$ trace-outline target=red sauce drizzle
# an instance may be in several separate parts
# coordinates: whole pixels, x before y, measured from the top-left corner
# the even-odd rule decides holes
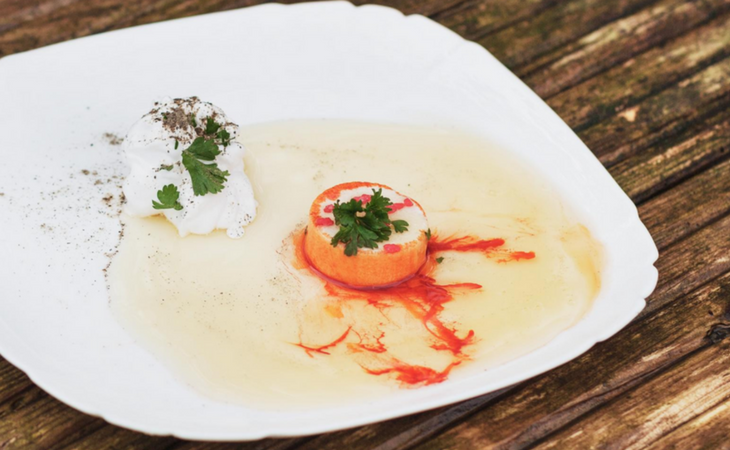
[[[386,318],[385,309],[401,307],[420,323],[433,338],[430,347],[438,351],[450,352],[451,362],[443,369],[439,370],[434,368],[409,364],[390,355],[386,346],[382,341],[386,334],[380,330],[357,330],[357,323],[350,325],[340,337],[326,345],[318,346],[306,345],[301,342],[295,344],[305,350],[311,358],[315,354],[331,355],[327,350],[344,343],[351,353],[369,352],[378,357],[368,365],[359,363],[365,372],[374,375],[391,375],[404,386],[419,386],[439,383],[447,379],[451,369],[470,358],[465,349],[476,341],[474,330],[459,331],[456,324],[446,322],[441,316],[446,304],[452,301],[459,293],[482,289],[481,285],[474,283],[438,284],[432,275],[437,264],[436,259],[438,254],[445,251],[480,252],[498,262],[521,261],[535,258],[535,252],[511,251],[504,248],[505,240],[499,238],[484,240],[469,236],[440,238],[434,234],[429,241],[427,260],[414,276],[398,284],[382,288],[365,290],[347,286],[341,283],[321,277],[327,296],[341,302],[362,301],[375,308]],[[303,247],[304,232],[300,232],[294,235],[296,254],[295,267],[319,276],[318,272],[309,265]],[[345,342],[352,331],[359,342]]]
[[[353,197],[353,200],[360,201],[361,201],[363,205],[367,204],[371,199],[372,198],[371,195],[367,194],[362,194],[362,195],[355,197]]]
[[[383,353],[387,351],[386,347],[381,340],[385,336],[385,332],[381,332],[379,336],[376,338],[374,343],[370,343],[364,342],[363,338],[360,334],[353,330],[352,331],[359,337],[359,342],[355,344],[350,344],[351,348],[353,348],[357,350],[366,351],[373,353]]]
[[[535,258],[535,252],[511,251],[502,248],[505,243],[504,239],[498,238],[486,240],[482,240],[471,236],[451,237],[445,238],[441,241],[437,236],[433,236],[429,242],[428,249],[431,253],[446,251],[473,252],[481,252],[490,257],[495,257],[498,262],[502,262],[526,260],[530,260]]]
[[[399,210],[404,208],[406,205],[403,203],[395,203],[388,206],[387,207],[389,211],[389,214],[393,213]]]
[[[443,371],[437,371],[431,368],[423,366],[406,364],[396,360],[391,367],[383,369],[370,369],[363,367],[366,372],[373,375],[395,374],[395,378],[404,385],[425,385],[436,384],[445,381],[452,368],[460,363],[459,361],[449,364]]]
[[[318,226],[330,226],[334,225],[334,221],[331,218],[319,217],[315,220],[315,225]]]
[[[328,344],[316,347],[307,346],[301,343],[293,344],[304,349],[308,356],[313,357],[312,353],[318,353],[327,355],[331,354],[325,350],[335,347],[346,339],[352,328],[353,327],[348,327],[348,329],[338,338]]]

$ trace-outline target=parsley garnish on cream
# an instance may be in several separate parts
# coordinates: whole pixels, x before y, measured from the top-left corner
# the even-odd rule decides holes
[[[152,200],[153,208],[158,210],[167,209],[174,209],[178,211],[183,209],[183,207],[179,202],[179,192],[176,186],[172,184],[167,184],[162,189],[157,192],[157,197],[159,202]]]
[[[230,144],[230,134],[210,117],[206,121],[205,136],[195,138],[189,147],[182,151],[182,164],[188,172],[191,178],[194,195],[201,196],[208,194],[216,194],[224,189],[224,184],[231,173],[219,169],[218,165],[213,162],[220,153],[219,144],[226,147]],[[161,200],[160,195],[166,188],[173,187],[177,193],[177,187],[173,185],[166,185],[157,195],[160,203],[153,201],[153,208],[158,209],[166,209],[173,208],[173,206],[161,206],[168,204]],[[179,211],[184,208],[180,203],[174,203],[174,209]],[[161,169],[170,171],[173,166],[162,164]],[[180,143],[175,139],[175,150]],[[191,123],[195,123],[194,116],[191,115]]]
[[[364,206],[362,200],[352,199],[346,203],[336,202],[332,211],[335,218],[335,222],[340,228],[331,241],[332,246],[336,246],[341,242],[345,244],[345,255],[350,256],[356,256],[359,248],[377,248],[380,242],[388,241],[392,232],[401,233],[408,230],[408,222],[401,220],[391,221],[388,215],[390,211],[388,207],[393,204],[390,199],[382,195],[382,189],[373,190],[373,194],[368,203]]]
[[[210,193],[215,194],[223,190],[226,179],[230,175],[228,171],[221,171],[216,163],[207,164],[202,161],[214,161],[216,156],[221,153],[218,146],[213,139],[208,139],[201,137],[197,137],[187,149],[182,151],[182,161],[183,165],[188,171],[191,177],[194,194],[200,196]]]
[[[177,228],[181,237],[190,234],[207,234],[217,229],[225,230],[231,238],[243,237],[245,226],[255,219],[257,206],[252,186],[245,172],[245,147],[235,139],[240,131],[239,126],[232,122],[221,109],[196,97],[174,99],[166,98],[154,103],[154,107],[131,126],[122,145],[130,169],[122,187],[127,201],[123,210],[132,217],[162,215]]]

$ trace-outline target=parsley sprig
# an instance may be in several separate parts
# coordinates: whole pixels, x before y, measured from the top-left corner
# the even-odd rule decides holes
[[[182,151],[182,161],[183,165],[190,173],[194,195],[199,196],[205,195],[209,193],[215,194],[219,192],[223,189],[223,184],[229,175],[229,171],[221,171],[216,163],[207,164],[202,161],[214,161],[216,156],[221,153],[214,140],[201,137],[197,137],[187,149]]]
[[[352,199],[346,203],[336,202],[333,211],[335,222],[340,228],[331,241],[332,246],[336,246],[341,242],[345,244],[345,255],[350,256],[355,256],[360,248],[377,248],[379,242],[388,241],[393,230],[399,234],[408,230],[408,223],[403,220],[390,220],[388,214],[389,210],[388,206],[393,204],[390,199],[382,195],[382,189],[373,190],[373,195],[365,206],[361,200]]]
[[[219,124],[210,117],[206,119],[206,127],[204,133],[209,136],[215,136],[222,146],[227,147],[230,143],[230,133],[226,130]]]
[[[162,189],[157,192],[157,197],[159,202],[152,200],[153,208],[158,210],[169,209],[174,209],[178,211],[183,209],[183,207],[179,202],[179,192],[176,186],[172,184],[167,184]]]
[[[226,147],[230,145],[231,137],[230,133],[212,118],[208,117],[205,122],[205,128],[202,136],[196,138],[188,148],[182,150],[182,161],[183,165],[190,175],[195,196],[202,196],[208,194],[215,194],[223,190],[225,182],[230,174],[228,171],[222,171],[214,161],[221,152],[219,145]],[[165,185],[157,194],[159,202],[153,201],[153,208],[158,209],[171,209],[180,210],[184,207],[178,202],[179,192],[175,185]],[[192,113],[189,117],[189,121],[192,126],[198,126],[195,117]],[[159,169],[169,171],[174,167],[163,165]],[[175,139],[175,149],[178,149],[179,142]]]

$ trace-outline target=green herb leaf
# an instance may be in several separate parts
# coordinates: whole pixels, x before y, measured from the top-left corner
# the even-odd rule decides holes
[[[344,253],[348,256],[355,256],[360,248],[377,248],[379,242],[387,241],[394,230],[399,233],[407,231],[408,223],[403,220],[390,221],[388,214],[389,210],[388,206],[392,205],[390,199],[382,196],[382,189],[373,190],[373,194],[365,207],[361,200],[352,199],[346,203],[336,202],[333,211],[335,222],[340,228],[331,241],[331,245],[336,246],[341,242],[345,244],[345,249]]]
[[[176,186],[172,184],[167,184],[162,189],[157,192],[157,197],[159,202],[152,200],[153,208],[157,210],[170,209],[174,209],[178,211],[183,209],[183,207],[179,202],[179,192]]]
[[[179,145],[179,142],[176,140],[175,139],[175,144],[174,149],[177,150]]]
[[[397,233],[401,233],[407,231],[408,229],[408,222],[407,222],[403,220],[394,220],[396,221],[392,221],[392,226],[393,224],[394,229]]]
[[[229,132],[223,128],[222,128],[218,130],[217,135],[218,139],[220,139],[221,143],[224,147],[227,147],[230,143],[230,137],[231,137]]]
[[[438,257],[437,259],[436,257],[436,261],[439,265],[440,264],[443,262],[444,258],[445,257]]]
[[[189,119],[190,124],[194,127],[197,127],[197,122],[194,114],[190,114]]]
[[[185,149],[182,155],[182,161],[184,166],[190,174],[191,178],[194,195],[198,196],[202,196],[210,193],[215,194],[223,190],[223,185],[229,175],[229,171],[221,171],[216,163],[206,164],[202,162],[192,153]]]
[[[207,135],[212,135],[216,134],[220,127],[221,126],[212,119],[213,118],[208,117],[206,120],[206,125],[205,132],[203,132]]]
[[[170,171],[175,167],[172,165],[164,165],[164,164],[160,166],[160,170]]]
[[[193,155],[195,158],[206,161],[213,161],[217,155],[221,153],[213,139],[206,139],[202,137],[198,137],[193,142],[183,153],[187,152]]]
[[[430,227],[428,230],[424,232],[427,239],[427,241],[431,239],[431,232]]]

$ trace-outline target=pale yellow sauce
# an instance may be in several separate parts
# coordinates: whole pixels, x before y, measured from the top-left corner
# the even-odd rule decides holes
[[[240,139],[247,148],[246,167],[260,205],[258,215],[241,240],[231,240],[223,232],[180,238],[171,224],[160,218],[125,218],[125,235],[108,271],[112,309],[125,328],[183,382],[217,400],[262,408],[293,409],[370,400],[403,388],[390,374],[372,375],[362,369],[376,356],[351,351],[358,338],[352,334],[341,344],[311,357],[295,344],[324,345],[340,337],[348,327],[384,331],[389,354],[408,363],[443,369],[453,358],[449,353],[431,348],[432,337],[406,309],[397,305],[380,310],[362,301],[339,301],[325,296],[321,281],[305,270],[294,269],[291,233],[304,225],[311,202],[324,189],[346,181],[369,181],[385,184],[417,200],[425,208],[431,229],[441,236],[467,234],[485,239],[502,237],[510,250],[536,252],[534,260],[500,263],[479,253],[446,252],[433,277],[441,284],[468,282],[483,285],[482,290],[458,293],[441,314],[444,322],[455,327],[460,337],[473,330],[477,340],[464,349],[469,358],[450,372],[449,379],[459,379],[515,358],[541,346],[575,323],[589,308],[600,287],[601,250],[586,228],[577,223],[552,190],[539,176],[490,144],[464,134],[431,128],[332,121],[297,121],[242,127]],[[365,336],[371,343],[376,336]]]

